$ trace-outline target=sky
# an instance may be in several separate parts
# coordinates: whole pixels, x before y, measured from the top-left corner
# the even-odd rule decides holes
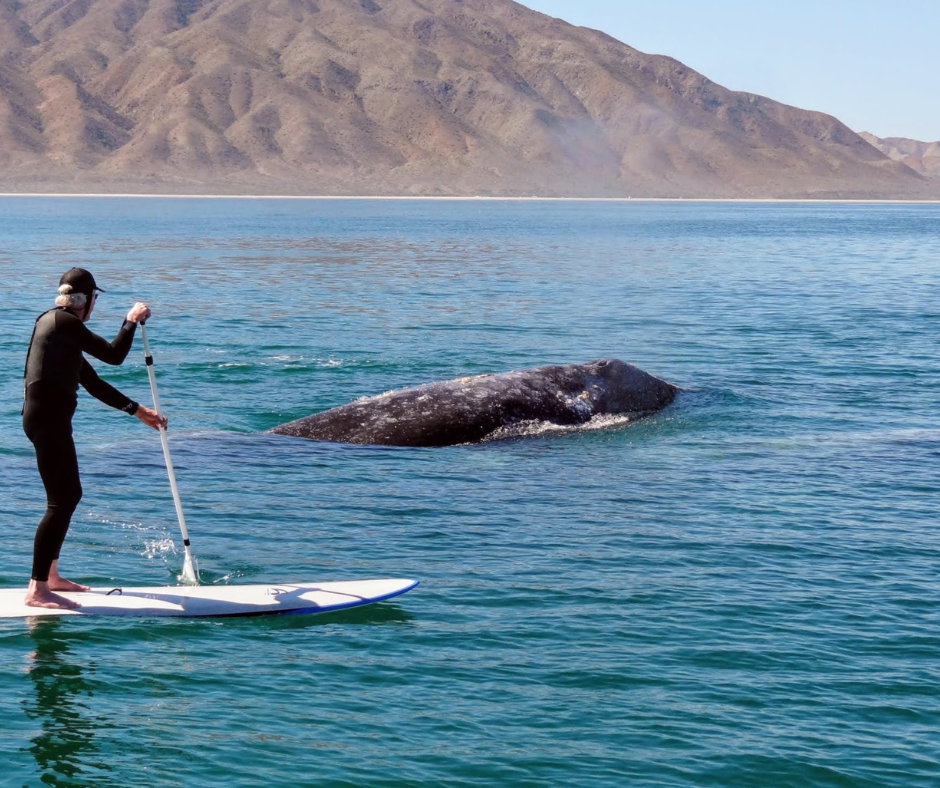
[[[599,29],[643,52],[668,55],[729,89],[755,93],[805,109],[818,110],[835,116],[855,131],[867,131],[881,137],[906,137],[923,141],[940,141],[940,2],[934,0],[658,0],[520,0],[524,5],[575,24]]]

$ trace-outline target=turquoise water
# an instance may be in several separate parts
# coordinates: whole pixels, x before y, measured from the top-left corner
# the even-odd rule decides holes
[[[50,305],[59,273],[73,265],[89,267],[106,290],[89,325],[111,336],[133,299],[150,302],[156,315],[148,326],[187,518],[204,582],[229,583],[415,576],[423,585],[397,600],[337,615],[221,621],[0,620],[0,786],[936,786],[940,777],[940,530],[938,526],[940,205],[912,205],[20,199],[0,198],[0,272],[6,293],[0,316],[0,586],[24,585],[43,494],[19,420],[22,364],[34,317]],[[628,427],[431,450],[334,445],[261,434],[278,423],[387,389],[463,375],[619,356],[686,389],[667,411]],[[183,560],[157,435],[83,395],[75,424],[86,492],[63,552],[63,568],[73,578],[100,585],[172,584]],[[148,389],[139,342],[123,368],[96,367],[126,394],[147,401]]]

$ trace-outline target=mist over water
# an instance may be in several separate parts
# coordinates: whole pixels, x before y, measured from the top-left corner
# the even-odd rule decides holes
[[[34,318],[51,305],[59,275],[71,265],[87,266],[105,289],[89,327],[111,337],[134,299],[148,300],[156,313],[148,328],[187,522],[204,583],[256,583],[414,575],[423,585],[400,599],[337,615],[224,621],[0,620],[0,709],[4,716],[0,786],[177,786],[244,785],[933,786],[940,771],[938,522],[940,207],[932,205],[4,199],[0,199],[0,269],[9,295],[0,322],[0,586],[25,585],[43,493],[19,419],[22,365]],[[338,445],[262,434],[269,427],[362,397],[438,379],[618,356],[684,388],[675,404],[650,418],[562,432],[524,424],[519,437],[440,449]],[[182,549],[157,435],[82,394],[75,425],[85,492],[63,552],[63,566],[74,579],[110,586],[172,584],[182,565]],[[93,362],[103,378],[145,403],[149,395],[140,341],[119,369]]]

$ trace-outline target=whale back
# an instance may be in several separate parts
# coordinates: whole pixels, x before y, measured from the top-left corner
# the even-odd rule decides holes
[[[594,415],[648,412],[665,406],[674,398],[676,389],[669,384],[619,360],[609,359],[581,365],[552,366],[529,370],[472,376],[418,386],[362,399],[276,427],[271,432],[319,440],[353,443],[413,446],[443,446],[480,441],[502,427],[526,421],[543,421],[561,425],[575,425],[588,422]]]

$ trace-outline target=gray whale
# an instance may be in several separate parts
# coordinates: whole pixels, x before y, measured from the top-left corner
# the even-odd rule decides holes
[[[583,424],[599,414],[649,414],[671,404],[678,391],[676,387],[620,360],[606,359],[578,365],[548,366],[530,370],[472,376],[395,391],[363,399],[275,427],[268,432],[317,440],[349,443],[433,447],[475,442],[485,439],[500,429],[524,422],[539,421],[568,426]]]

